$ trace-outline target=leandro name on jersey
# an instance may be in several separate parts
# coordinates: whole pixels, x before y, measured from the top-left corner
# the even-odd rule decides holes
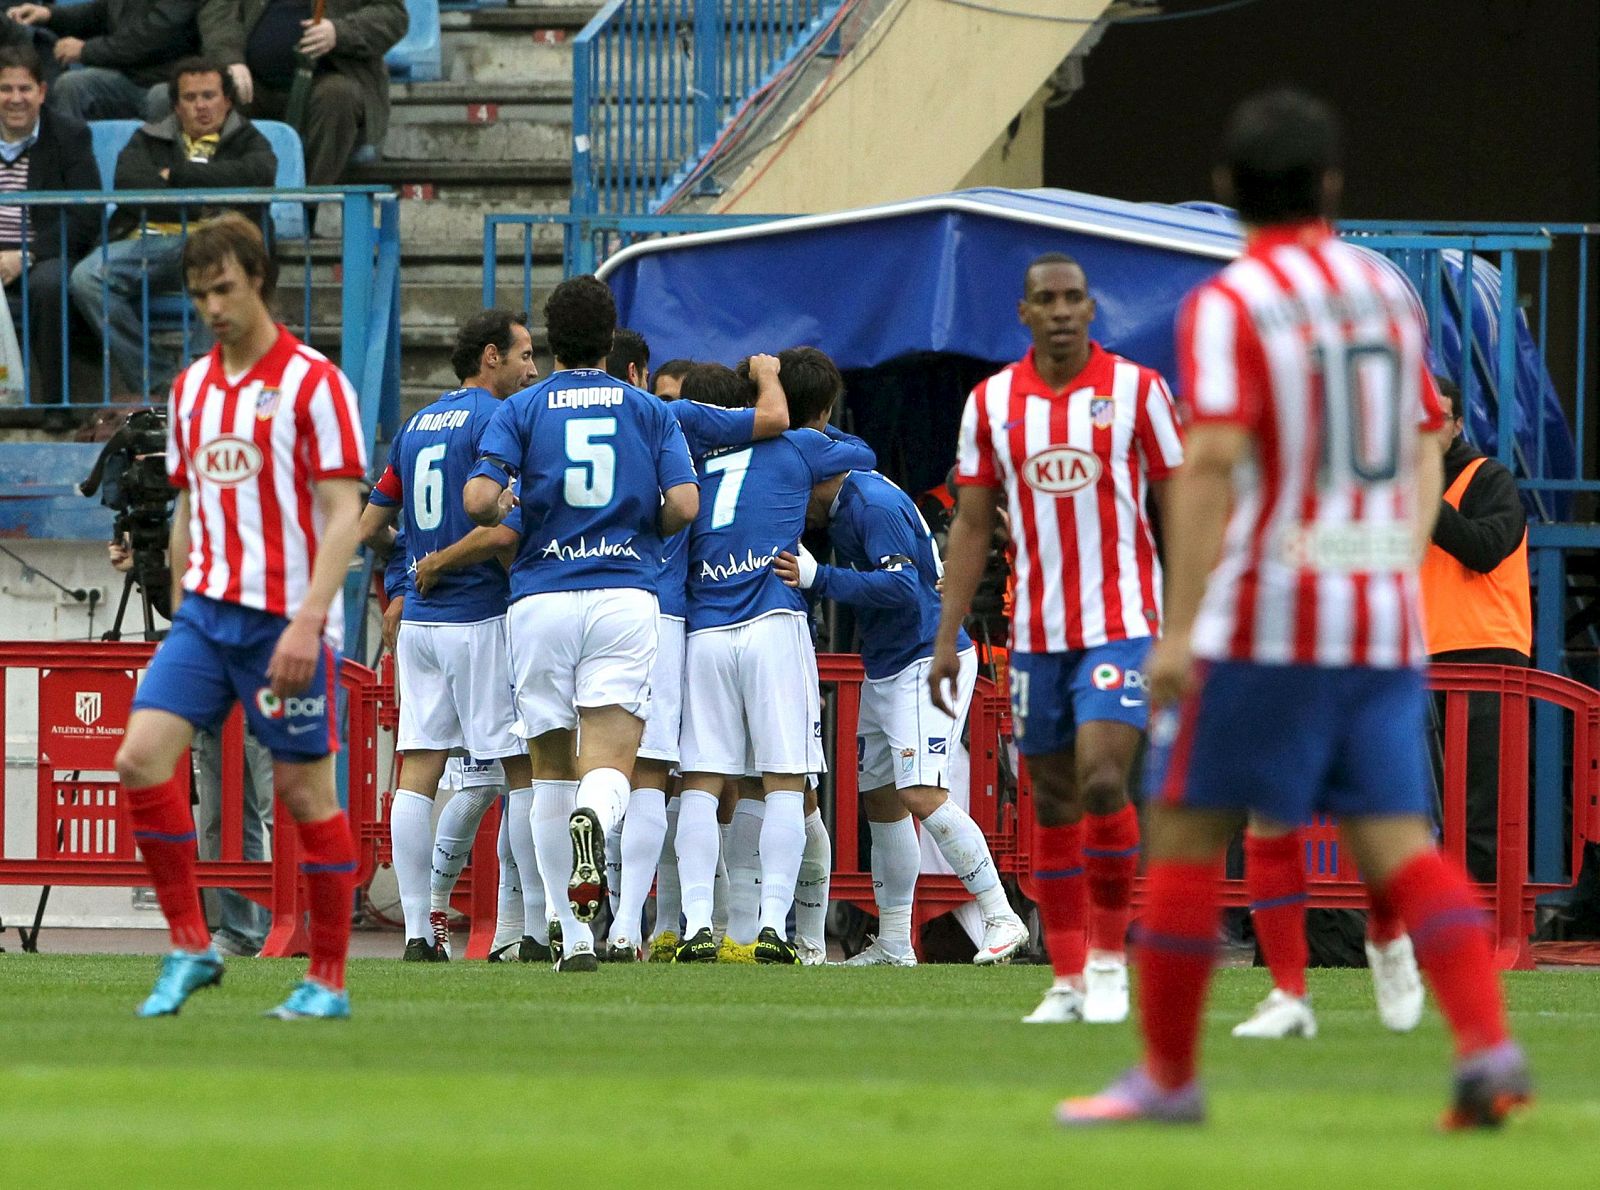
[[[391,447],[388,466],[371,494],[374,504],[400,507],[398,551],[403,541],[407,575],[413,574],[420,558],[454,544],[474,528],[459,495],[477,463],[481,439],[502,404],[484,388],[471,387],[449,391],[414,415],[400,430]],[[444,573],[425,597],[408,586],[401,618],[410,623],[478,623],[505,615],[509,591],[507,574],[498,562],[492,560]]]
[[[660,577],[662,550],[659,522],[662,491],[697,479],[678,423],[659,399],[593,368],[563,370],[504,401],[480,442],[480,460],[473,472],[504,484],[509,476],[518,478],[523,537],[511,572],[511,600],[543,592],[629,587],[655,591]]]
[[[729,627],[778,612],[805,613],[805,598],[770,572],[776,553],[797,548],[812,487],[823,480],[854,469],[871,470],[877,461],[873,452],[863,441],[841,433],[800,429],[739,449],[712,453],[701,462],[701,505],[690,534],[688,631]]]
[[[869,679],[890,677],[916,661],[931,656],[940,615],[940,598],[936,586],[944,571],[929,528],[908,494],[877,472],[853,472],[844,480],[830,513],[830,539],[840,566],[819,565],[811,592],[857,607],[863,666]],[[968,649],[972,643],[963,628],[957,638],[957,651]]]

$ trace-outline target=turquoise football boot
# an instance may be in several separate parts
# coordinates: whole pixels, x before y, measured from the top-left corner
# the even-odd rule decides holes
[[[223,973],[222,957],[214,947],[201,952],[173,951],[163,959],[161,971],[149,996],[136,1010],[136,1016],[147,1018],[177,1014],[192,993],[202,988],[220,985]]]
[[[308,978],[296,986],[284,1003],[268,1011],[264,1015],[282,1020],[317,1019],[346,1019],[351,1016],[351,1010],[347,991],[331,989]]]

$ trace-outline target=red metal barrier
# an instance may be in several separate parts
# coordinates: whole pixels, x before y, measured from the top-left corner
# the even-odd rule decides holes
[[[148,882],[124,821],[113,765],[140,670],[146,667],[156,645],[143,642],[28,642],[0,642],[0,742],[7,737],[7,695],[15,671],[38,670],[35,859],[12,858],[5,834],[6,789],[0,780],[0,885],[136,887]],[[271,909],[272,923],[262,955],[277,957],[305,952],[304,899],[298,872],[298,838],[292,819],[280,802],[274,809],[273,861],[249,861],[242,859],[243,717],[236,707],[222,733],[223,776],[221,858],[196,865],[200,886],[230,888]],[[341,663],[340,684],[347,696],[348,808],[358,847],[358,882],[368,881],[375,865],[377,678],[370,669],[348,660]],[[186,753],[177,770],[186,786],[190,770]]]

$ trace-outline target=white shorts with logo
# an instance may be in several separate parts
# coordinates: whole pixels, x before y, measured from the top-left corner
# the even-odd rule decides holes
[[[820,689],[815,654],[806,618],[800,613],[779,612],[733,627],[692,632],[687,636],[680,770],[744,776],[752,759],[755,772],[790,774],[819,773],[826,770],[821,735]]]
[[[619,706],[641,719],[647,717],[651,702],[651,671],[657,650],[658,606],[654,592],[631,588],[539,593],[512,602],[507,620],[512,684],[516,690],[516,735],[529,740],[552,730],[577,727],[579,708]]]
[[[866,680],[862,689],[857,744],[860,790],[867,791],[891,785],[898,789],[922,786],[952,789],[952,769],[961,766],[960,778],[965,781],[965,750],[960,743],[978,674],[976,650],[970,648],[959,654],[959,675],[954,692],[954,720],[934,706],[927,682],[931,658],[919,659],[890,677]]]
[[[499,760],[481,760],[470,757],[451,757],[447,761],[439,786],[440,790],[456,790],[494,786],[506,784],[504,770]]]
[[[505,617],[471,624],[436,624],[401,622],[395,647],[400,707],[395,749],[402,753],[415,750],[443,751],[460,750],[484,760],[522,754],[524,747],[512,730],[514,718],[507,654]]]
[[[680,730],[682,721],[685,662],[685,622],[680,618],[661,616],[658,625],[658,646],[650,679],[651,701],[638,754],[640,758],[660,761],[676,767],[680,756]]]

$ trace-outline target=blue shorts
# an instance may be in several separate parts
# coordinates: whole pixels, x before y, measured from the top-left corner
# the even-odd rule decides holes
[[[158,709],[178,715],[200,730],[218,731],[236,700],[243,706],[249,731],[279,760],[292,763],[312,762],[337,751],[335,664],[331,649],[324,645],[309,687],[297,697],[280,698],[270,691],[266,670],[278,640],[289,622],[282,617],[186,592],[169,633],[157,650],[134,699],[133,709]]]
[[[1012,653],[1010,683],[1014,740],[1024,756],[1043,755],[1072,749],[1079,724],[1092,721],[1124,722],[1143,732],[1148,716],[1146,685],[1142,669],[1153,640],[1142,638],[1113,642],[1088,649],[1061,653]]]
[[[1287,826],[1305,825],[1319,812],[1341,817],[1430,814],[1433,784],[1426,751],[1428,709],[1423,675],[1412,669],[1345,668],[1218,661],[1203,663],[1197,689],[1177,708],[1163,709],[1152,725],[1145,789],[1168,804],[1211,810],[1251,811]]]

